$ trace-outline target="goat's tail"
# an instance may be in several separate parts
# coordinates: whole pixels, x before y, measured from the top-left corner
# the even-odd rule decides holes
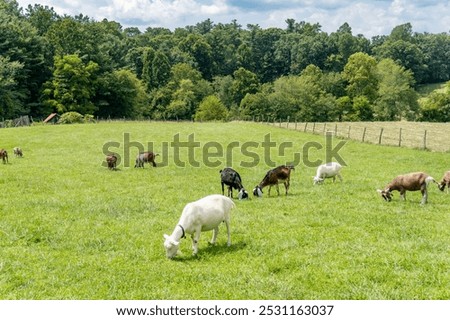
[[[425,180],[427,185],[431,182],[435,183],[439,188],[440,184],[432,177],[430,176],[425,179],[427,180]]]

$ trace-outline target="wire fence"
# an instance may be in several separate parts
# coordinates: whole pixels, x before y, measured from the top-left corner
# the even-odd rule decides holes
[[[268,124],[272,125],[313,134],[332,134],[337,137],[354,140],[366,143],[422,149],[433,151],[446,152],[450,152],[450,123],[405,122],[319,122],[289,122],[288,118],[286,121],[274,121]]]
[[[403,121],[395,122],[295,122],[290,122],[288,118],[284,120],[274,120],[254,118],[253,122],[263,123],[274,126],[309,133],[325,135],[330,134],[341,138],[359,141],[365,143],[422,149],[441,152],[450,152],[450,123],[408,122]],[[28,116],[24,116],[13,120],[5,120],[0,123],[0,128],[5,127],[30,126],[32,119]],[[101,119],[97,118],[95,122],[121,122],[129,120],[134,121],[126,118],[117,119]],[[148,121],[154,121],[149,118]]]

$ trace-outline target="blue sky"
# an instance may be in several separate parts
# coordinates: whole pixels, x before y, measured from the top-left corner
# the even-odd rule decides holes
[[[408,22],[412,23],[413,31],[420,32],[438,33],[450,31],[450,0],[445,1],[415,0],[386,0],[364,1],[332,0],[292,0],[288,1],[270,0],[129,0],[18,0],[19,5],[24,8],[31,4],[37,3],[51,7],[59,14],[75,15],[81,13],[99,21],[105,18],[118,22],[124,27],[137,27],[143,31],[148,27],[164,27],[173,30],[178,27],[184,27],[188,25],[194,25],[209,18],[215,23],[228,23],[235,20],[244,27],[248,24],[257,24],[264,28],[273,27],[286,28],[286,19],[294,19],[298,22],[303,21],[320,24],[323,31],[330,33],[335,31],[346,21],[352,28],[353,34],[362,34],[368,38],[377,35],[389,34],[395,26]]]

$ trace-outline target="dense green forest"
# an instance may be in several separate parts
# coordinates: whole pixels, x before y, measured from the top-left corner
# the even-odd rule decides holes
[[[123,28],[117,21],[96,21],[82,14],[75,16],[59,16],[51,7],[37,5],[21,8],[15,0],[0,0],[0,118],[9,119],[22,115],[29,115],[40,120],[52,112],[64,113],[73,112],[103,118],[110,118],[201,120],[233,118],[284,119],[288,117],[302,121],[413,120],[426,121],[450,121],[450,35],[448,31],[439,34],[415,33],[410,23],[395,26],[389,35],[381,35],[368,39],[361,35],[353,35],[351,27],[346,23],[330,34],[322,31],[320,25],[287,19],[285,28],[262,28],[258,25],[242,26],[236,21],[224,24],[206,20],[191,26],[171,30],[164,28]],[[448,82],[443,89],[433,91],[424,99],[420,99],[417,90],[421,84]]]

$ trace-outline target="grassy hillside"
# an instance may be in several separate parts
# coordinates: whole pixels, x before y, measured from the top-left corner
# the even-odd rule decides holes
[[[443,92],[446,84],[446,82],[442,82],[440,83],[436,83],[421,85],[417,88],[417,91],[422,98],[425,97],[434,91],[437,90],[441,91],[442,90]]]
[[[0,164],[0,299],[450,299],[450,214],[450,195],[440,192],[435,185],[430,186],[429,204],[420,206],[420,193],[407,193],[407,202],[400,202],[398,192],[391,203],[384,202],[376,192],[398,174],[423,170],[439,179],[450,166],[448,154],[365,144],[349,141],[338,152],[347,165],[342,171],[344,182],[333,184],[329,181],[320,186],[312,186],[315,169],[304,164],[325,158],[325,137],[265,125],[241,123],[126,123],[28,127],[1,130],[0,148],[23,147],[24,159],[11,156],[9,165]],[[293,161],[295,153],[300,153],[302,161],[291,176],[291,195],[277,197],[275,190],[269,198],[265,189],[263,198],[236,202],[237,207],[232,216],[232,247],[226,247],[225,227],[221,227],[217,246],[208,246],[211,232],[201,234],[198,257],[192,257],[190,238],[181,241],[182,256],[172,260],[166,259],[163,244],[163,234],[172,232],[185,204],[206,195],[221,192],[219,170],[229,164],[239,171],[246,188],[250,190],[259,182],[270,167],[269,160],[279,164]],[[138,144],[153,144],[153,149],[160,154],[158,161],[168,163],[155,168],[136,169],[125,160],[134,158]],[[121,155],[120,169],[112,173],[102,165],[106,148]],[[189,160],[189,148],[183,147],[176,154],[173,141],[186,142],[193,133],[191,144],[198,143]],[[268,135],[276,145],[268,151],[261,145]],[[334,140],[331,147],[335,147],[342,140]]]

